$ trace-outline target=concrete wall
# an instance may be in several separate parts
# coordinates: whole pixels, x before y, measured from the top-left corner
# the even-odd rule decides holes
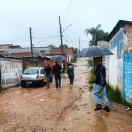
[[[124,64],[123,69],[124,69],[123,74],[123,79],[124,93],[124,98],[127,102],[132,104],[132,53],[126,53],[124,56],[124,62],[123,66]]]
[[[122,96],[127,102],[132,104],[132,26],[128,26],[128,25],[123,28],[120,29],[111,40],[109,43],[109,47],[114,54],[115,55],[109,56],[108,70],[107,74],[109,79],[108,80],[109,84],[116,88],[117,87],[120,91]]]
[[[110,56],[109,59],[109,64],[108,68],[109,70],[108,72],[109,76],[108,74],[109,78],[109,84],[116,88],[117,86],[117,54],[116,56],[117,52],[117,50],[115,47],[112,51],[112,53],[115,55]]]
[[[127,24],[124,28],[125,33],[124,36],[124,44],[123,49],[124,53],[132,52],[132,26],[128,25]]]
[[[121,81],[122,79],[122,63],[121,63],[123,59],[123,52],[124,36],[124,30],[122,27],[111,40],[109,43],[109,47],[111,51],[112,51],[114,55],[109,56],[109,63],[108,70],[109,84],[116,88],[117,87],[119,87],[123,85],[119,83],[123,81]],[[120,91],[122,92],[121,88]]]

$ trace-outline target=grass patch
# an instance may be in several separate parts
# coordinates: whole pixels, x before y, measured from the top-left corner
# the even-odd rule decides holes
[[[129,104],[125,101],[123,99],[121,95],[121,93],[118,88],[115,89],[111,86],[107,85],[106,88],[106,92],[108,99],[119,104],[122,104],[128,107],[132,108],[132,105]]]
[[[108,99],[115,102],[122,104],[123,102],[120,91],[119,92],[118,88],[114,89],[114,88],[108,85],[106,87],[106,91]]]
[[[89,84],[93,84],[95,81],[95,76],[92,74],[91,74],[88,82]]]

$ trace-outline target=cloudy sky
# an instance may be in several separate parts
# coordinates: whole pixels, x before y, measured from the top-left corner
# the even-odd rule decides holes
[[[87,28],[94,27],[98,24],[102,24],[102,29],[107,32],[110,32],[118,21],[120,19],[125,20],[132,21],[132,7],[131,9],[132,1],[130,0],[0,0],[0,44],[4,44],[9,43],[26,47],[30,46],[29,37],[29,27],[32,27],[33,41],[34,46],[46,46],[50,44],[53,44],[57,46],[60,45],[59,30],[59,24],[58,17],[61,16],[61,21],[63,30],[65,30],[63,34],[63,41],[70,46],[78,47],[78,40],[80,36],[81,42],[81,49],[87,47],[90,37],[84,34],[84,30]]]

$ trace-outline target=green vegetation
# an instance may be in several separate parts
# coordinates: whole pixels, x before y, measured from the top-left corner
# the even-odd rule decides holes
[[[121,95],[121,94],[118,88],[115,88],[115,89],[112,87],[108,85],[106,86],[107,92],[106,90],[108,98],[112,101],[122,104],[123,102]]]
[[[87,34],[86,35],[90,34],[92,36],[92,40],[90,41],[90,45],[93,46],[93,45],[97,45],[97,41],[105,38],[108,36],[108,32],[106,32],[102,29],[101,28],[101,24],[99,24],[95,27],[93,27],[85,29],[85,31],[83,31]]]
[[[93,62],[92,59],[88,59],[88,62],[89,66],[93,67],[91,66],[93,66]]]
[[[91,75],[88,82],[89,84],[93,84],[95,81],[95,77],[92,73]]]

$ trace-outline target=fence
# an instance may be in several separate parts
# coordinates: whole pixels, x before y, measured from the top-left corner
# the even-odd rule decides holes
[[[16,85],[20,83],[20,76],[22,72],[22,61],[16,60],[8,60],[2,59],[4,60],[0,60],[0,67],[1,75],[0,79],[1,78],[0,82],[1,80],[1,87],[4,88],[11,87]]]

